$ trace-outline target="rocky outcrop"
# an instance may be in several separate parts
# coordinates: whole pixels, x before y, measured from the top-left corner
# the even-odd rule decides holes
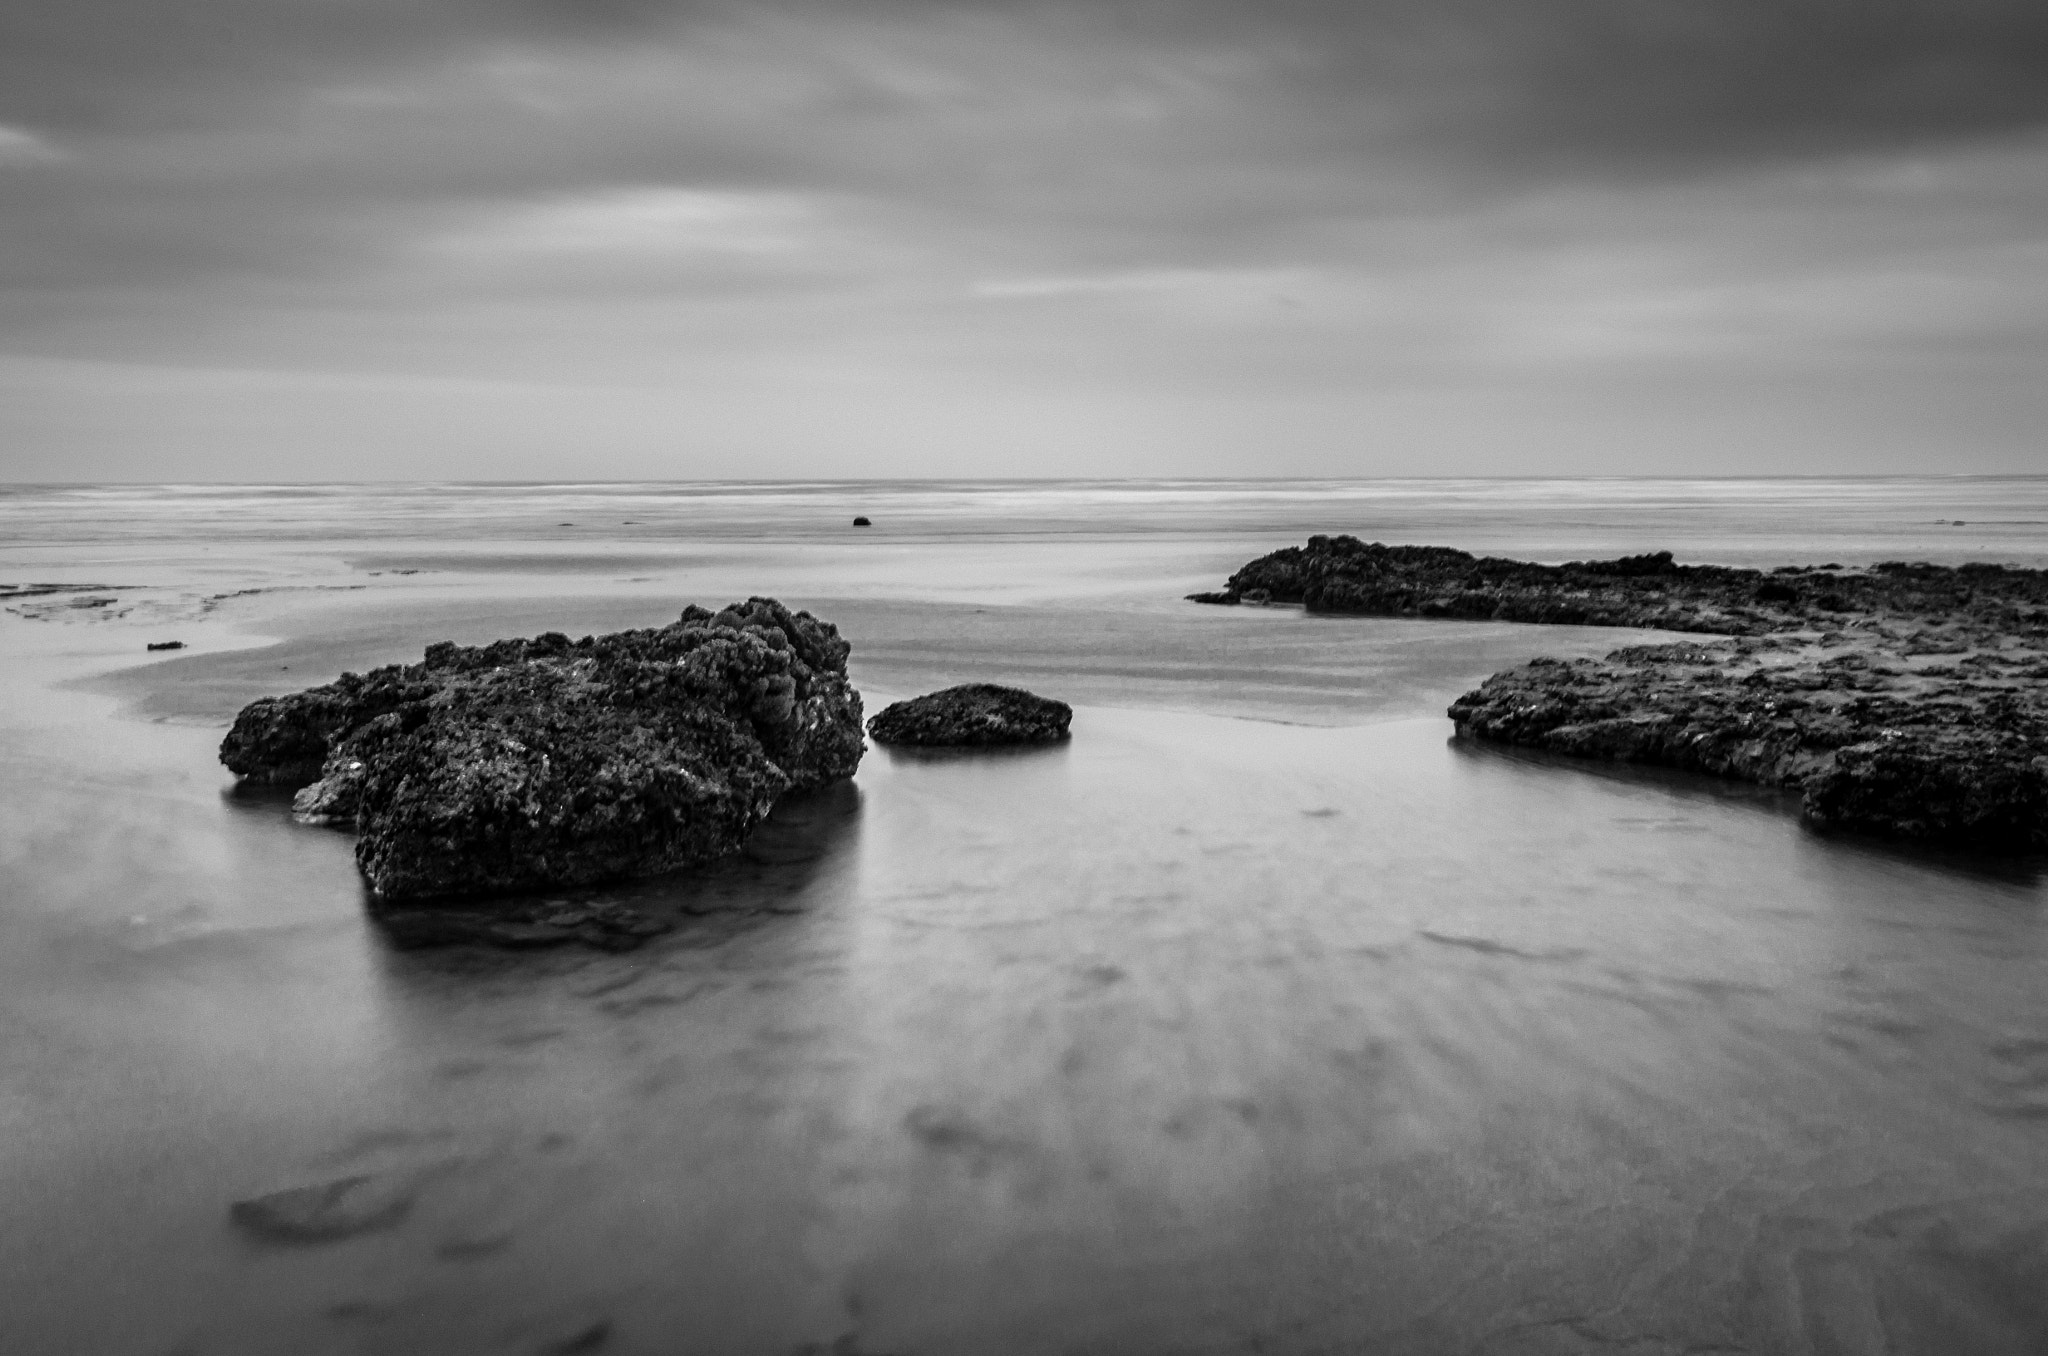
[[[476,647],[435,644],[421,663],[387,668],[246,707],[222,744],[221,761],[245,779],[285,786],[305,784],[294,807],[307,820],[354,825],[357,863],[377,896],[390,901],[496,894],[654,874],[734,853],[782,794],[852,776],[862,754],[860,698],[845,676],[848,647],[830,624],[759,597],[715,614],[692,606],[671,626],[572,641],[558,633]]]
[[[1054,743],[1068,738],[1072,712],[1066,703],[1038,696],[1025,690],[990,684],[971,684],[951,688],[889,705],[869,722],[868,732],[879,744],[921,746],[986,746]]]
[[[1722,635],[1726,640],[1625,647],[1597,661],[1543,659],[1493,676],[1449,708],[1461,736],[1587,758],[1668,766],[1796,790],[1810,823],[1884,837],[1995,851],[2048,851],[2048,573],[1989,565],[1882,564],[1863,571],[1831,565],[1758,570],[1677,565],[1668,553],[1553,566],[1486,558],[1444,548],[1371,545],[1348,537],[1318,537],[1245,565],[1217,600],[1297,602],[1321,612],[1630,626]]]
[[[2011,851],[2048,847],[2048,647],[2010,645],[1951,650],[1954,628],[1935,624],[1921,631],[1794,633],[1726,642],[1627,647],[1597,661],[1542,660],[1493,676],[1449,708],[1461,735],[1583,757],[1684,768],[1802,792],[1805,816],[1816,825],[1953,846]]]
[[[1285,548],[1242,566],[1222,591],[1189,596],[1199,602],[1293,602],[1320,613],[1618,626],[1731,635],[1840,629],[1858,617],[1966,615],[1982,626],[2003,630],[2048,621],[2048,590],[2042,572],[1979,564],[1952,568],[1894,562],[1859,571],[1833,565],[1789,566],[1771,571],[1676,563],[1669,552],[1557,566],[1479,556],[1449,548],[1369,544],[1351,536],[1315,536],[1304,547]]]

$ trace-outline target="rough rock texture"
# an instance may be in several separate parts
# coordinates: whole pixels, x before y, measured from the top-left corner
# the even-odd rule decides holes
[[[2048,584],[2042,572],[1979,564],[1950,568],[1893,562],[1865,571],[1832,566],[1786,567],[1769,572],[1718,566],[1676,564],[1669,552],[1555,566],[1473,555],[1450,548],[1366,543],[1349,536],[1315,536],[1303,547],[1285,548],[1242,566],[1220,592],[1190,595],[1197,602],[1299,602],[1311,612],[1633,627],[1732,635],[1760,635],[1799,629],[1841,629],[1857,617],[1883,613],[1917,617],[1965,613],[1984,626],[2006,629],[2047,620]]]
[[[420,664],[389,667],[246,707],[221,746],[222,762],[246,779],[281,785],[304,785],[294,808],[305,820],[355,825],[358,863],[373,890],[387,901],[492,894],[653,874],[733,853],[784,791],[817,787],[853,774],[862,755],[860,698],[845,676],[848,647],[830,624],[758,597],[715,614],[692,606],[671,626],[573,641],[558,633],[476,647],[432,645]]]
[[[1997,850],[2048,849],[2048,635],[2027,643],[1971,647],[1958,656],[1943,646],[1956,628],[1934,625],[1916,632],[1896,625],[1882,632],[1795,633],[1717,643],[1626,647],[1598,661],[1541,660],[1495,675],[1449,708],[1462,735],[1586,757],[1673,766],[1803,791],[1805,816],[1817,824],[1905,839]]]
[[[1627,647],[1596,661],[1541,660],[1495,675],[1449,708],[1460,735],[1584,757],[1685,768],[1803,792],[1805,816],[1818,825],[1907,840],[2000,851],[2048,850],[2048,573],[1986,565],[1883,564],[1866,571],[1827,566],[1760,571],[1674,564],[1668,553],[1554,567],[1475,557],[1446,548],[1381,546],[1346,537],[1319,538],[1250,563],[1231,578],[1225,601],[1298,601],[1315,611],[1636,626],[1728,635],[1727,641]]]
[[[882,744],[929,746],[980,746],[1054,743],[1068,738],[1072,712],[1068,704],[1019,689],[990,684],[962,685],[892,704],[868,722],[869,735]]]

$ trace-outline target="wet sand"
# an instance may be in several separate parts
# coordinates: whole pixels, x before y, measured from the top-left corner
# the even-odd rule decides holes
[[[1027,602],[920,596],[921,582],[799,597],[846,630],[869,704],[965,678],[1008,677],[1077,703],[1071,745],[991,759],[870,752],[854,784],[784,805],[741,860],[628,888],[691,919],[633,954],[393,951],[364,918],[347,835],[293,825],[281,797],[232,795],[212,748],[241,700],[415,654],[427,640],[646,624],[750,590],[506,570],[435,580],[317,562],[259,576],[326,591],[252,594],[201,611],[180,583],[103,618],[0,618],[11,706],[0,732],[7,910],[0,914],[1,1350],[131,1353],[698,1352],[2036,1352],[2048,1331],[2047,893],[2036,871],[1813,837],[1770,795],[1683,777],[1585,769],[1449,743],[1441,696],[1532,653],[1599,653],[1625,636],[1206,609],[1147,601],[1185,558],[1237,550],[1230,542]],[[364,1203],[330,1242],[287,1242],[232,1221],[233,1202],[359,1176]],[[194,646],[165,662],[140,646],[169,634]]]

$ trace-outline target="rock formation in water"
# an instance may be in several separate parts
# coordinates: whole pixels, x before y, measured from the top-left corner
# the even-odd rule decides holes
[[[384,901],[494,894],[655,874],[734,853],[784,792],[821,786],[854,774],[862,752],[860,699],[845,675],[848,647],[829,623],[756,597],[715,614],[693,606],[668,626],[573,641],[558,633],[476,647],[434,644],[419,664],[388,667],[292,695],[258,700],[243,710],[221,746],[221,761],[248,781],[303,788],[294,803],[302,819],[355,826],[358,866]]]
[[[966,684],[892,704],[869,721],[868,732],[879,744],[922,746],[985,746],[1054,743],[1068,738],[1072,712],[1068,704],[1019,689],[991,684]]]
[[[1311,612],[1646,628],[1731,635],[1759,635],[1802,629],[1839,629],[1871,613],[1926,616],[1961,610],[1994,627],[2021,620],[2048,601],[2042,572],[1979,564],[1954,568],[1888,563],[1863,572],[1830,565],[1759,570],[1706,565],[1679,565],[1668,551],[1604,561],[1549,565],[1473,555],[1452,548],[1371,544],[1348,536],[1315,536],[1303,547],[1286,548],[1250,562],[1232,575],[1224,590],[1189,596],[1198,602],[1298,602]]]
[[[1594,661],[1541,660],[1495,675],[1449,708],[1461,736],[1584,757],[1678,767],[1799,791],[1811,823],[1893,838],[2000,851],[2048,850],[2048,573],[1988,565],[1882,564],[1866,571],[1827,566],[1754,570],[1675,564],[1668,553],[1555,566],[1477,557],[1446,548],[1381,546],[1346,537],[1318,537],[1247,564],[1212,601],[1286,601],[1320,612],[1629,626],[1726,635],[1727,641],[1631,646]]]

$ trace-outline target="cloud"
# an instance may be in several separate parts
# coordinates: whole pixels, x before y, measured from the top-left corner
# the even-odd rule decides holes
[[[791,196],[655,185],[616,188],[529,204],[516,204],[467,229],[458,230],[434,242],[436,248],[466,256],[597,255],[648,257],[673,254],[758,256],[787,254],[802,248],[798,230],[808,214],[802,201]]]
[[[79,0],[0,11],[0,167],[64,162],[62,173],[0,174],[0,351],[66,361],[368,372],[467,381],[665,380],[707,370],[770,407],[860,388],[894,419],[934,380],[1003,410],[1130,399],[1211,411],[1175,427],[1220,428],[1215,401],[1346,410],[1397,388],[1488,401],[1504,381],[1626,371],[1648,391],[1773,372],[1826,405],[1818,373],[1873,371],[1930,401],[1963,368],[2007,429],[2026,400],[1996,377],[2041,351],[2039,262],[2048,222],[2048,8],[2033,0],[1178,0],[1118,6],[1058,0],[362,0]]]
[[[1301,286],[1307,279],[1300,270],[1238,270],[1154,268],[1079,275],[1003,277],[975,281],[970,290],[974,296],[993,300],[1127,295],[1273,295]]]

